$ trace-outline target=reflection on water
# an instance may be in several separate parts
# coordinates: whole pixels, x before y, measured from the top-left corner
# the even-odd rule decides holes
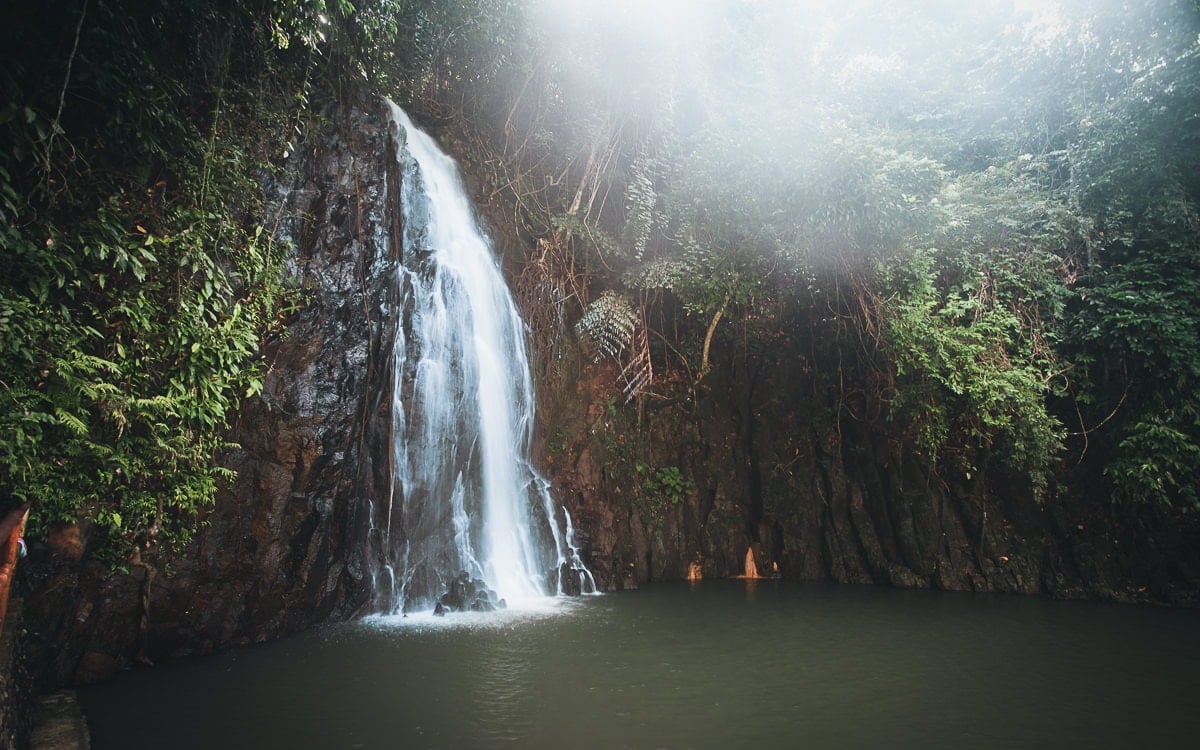
[[[530,651],[524,639],[519,637],[506,637],[494,641],[478,655],[478,671],[468,687],[474,695],[472,721],[478,725],[478,737],[488,746],[518,741],[529,734],[536,705],[533,687],[534,672],[532,665],[536,655]]]
[[[775,747],[1009,748],[1014,747],[1191,747],[1200,727],[1194,703],[1200,691],[1200,613],[996,596],[794,584],[773,580],[691,582],[569,602],[552,600],[538,610],[457,617],[374,618],[273,644],[129,674],[81,693],[96,748],[418,748],[425,747],[684,748]]]

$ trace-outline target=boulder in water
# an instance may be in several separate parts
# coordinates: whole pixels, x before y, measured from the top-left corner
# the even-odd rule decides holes
[[[489,612],[506,607],[505,601],[499,598],[495,591],[487,587],[486,582],[481,579],[472,579],[467,571],[463,571],[451,581],[450,589],[441,597],[434,610],[434,615],[443,615],[449,612],[471,611],[478,612]]]
[[[582,593],[582,578],[580,569],[576,568],[570,560],[565,560],[560,565],[558,574],[561,594],[568,596],[580,596]]]
[[[581,558],[573,547],[569,547],[566,556],[560,564],[557,571],[560,594],[567,596],[580,596],[584,593],[585,589],[594,592],[594,583],[589,588],[586,583],[591,581],[590,574],[585,567]]]

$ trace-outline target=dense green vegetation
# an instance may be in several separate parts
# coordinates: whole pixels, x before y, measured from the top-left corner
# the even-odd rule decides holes
[[[381,82],[416,74],[417,58],[397,57],[393,41],[420,27],[424,9],[403,4],[275,0],[231,3],[218,0],[58,0],[4,3],[0,21],[0,253],[0,511],[32,500],[31,534],[41,536],[57,524],[84,520],[91,551],[119,565],[160,543],[177,544],[189,538],[228,472],[219,464],[229,426],[243,399],[254,396],[262,386],[263,364],[255,358],[261,344],[301,300],[285,275],[288,247],[277,244],[264,220],[264,183],[321,115],[320,104],[350,95],[368,79]]]
[[[262,192],[257,182],[284,148],[304,91],[305,60],[286,61],[280,42],[258,28],[269,16],[207,3],[9,3],[4,12],[0,171],[0,220],[4,252],[0,291],[0,498],[6,504],[33,501],[32,534],[83,517],[94,525],[97,552],[118,562],[134,547],[186,540],[225,472],[214,461],[225,446],[223,435],[242,398],[256,393],[263,374],[252,358],[287,301],[281,266],[285,252],[258,223]]]
[[[648,328],[656,373],[685,372],[692,388],[704,388],[716,346],[768,340],[780,325],[813,325],[827,348],[811,364],[825,370],[831,422],[857,421],[926,457],[933,476],[959,482],[991,467],[1026,481],[1033,492],[1108,498],[1121,508],[1177,512],[1200,507],[1195,476],[1200,460],[1197,168],[1200,163],[1200,10],[1189,0],[1117,3],[934,3],[921,8],[854,1],[832,8],[791,3],[627,4],[546,3],[504,7],[536,33],[536,42],[507,43],[489,54],[495,71],[479,82],[463,79],[452,98],[427,89],[425,108],[475,125],[477,163],[494,168],[493,185],[538,245],[530,259],[556,298],[573,297],[582,317],[576,331],[597,355],[636,365],[641,355],[636,320]],[[664,383],[643,398],[672,395]]]
[[[114,557],[161,537],[185,538],[222,476],[217,463],[228,421],[262,381],[253,353],[293,300],[282,269],[286,252],[261,224],[262,180],[294,148],[320,103],[363,85],[384,91],[455,134],[457,150],[484,182],[485,202],[520,233],[528,250],[520,286],[529,309],[572,322],[590,352],[626,365],[625,390],[641,402],[711,387],[716,352],[804,325],[823,343],[809,364],[822,370],[831,426],[857,421],[926,459],[932,476],[955,482],[993,469],[1023,478],[1034,492],[1109,498],[1120,507],[1172,513],[1200,507],[1200,216],[1200,11],[1193,0],[936,3],[931,4],[748,2],[583,3],[564,0],[260,0],[251,3],[77,0],[5,5],[0,110],[0,503],[34,500],[37,529],[82,516],[96,524]],[[668,467],[645,470],[646,485],[674,499],[686,480]]]

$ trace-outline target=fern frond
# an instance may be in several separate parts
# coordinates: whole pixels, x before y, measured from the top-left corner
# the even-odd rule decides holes
[[[76,435],[82,437],[87,435],[89,430],[87,424],[76,415],[69,412],[61,408],[55,408],[55,414],[58,423],[64,426]]]
[[[640,323],[640,318],[632,303],[624,296],[612,291],[606,291],[589,305],[575,327],[576,334],[585,351],[597,362],[607,356],[619,360],[622,352],[631,347],[634,335]]]
[[[120,369],[117,364],[101,357],[80,352],[73,352],[70,360],[55,358],[55,367],[59,374],[66,378],[75,374],[92,375],[102,371],[112,374],[119,374]]]

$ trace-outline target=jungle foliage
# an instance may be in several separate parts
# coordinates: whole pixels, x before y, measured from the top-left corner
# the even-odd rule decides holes
[[[654,373],[682,372],[692,388],[703,388],[718,349],[728,358],[753,331],[808,326],[821,342],[824,397],[837,405],[832,420],[859,420],[926,458],[933,476],[961,482],[994,466],[1025,479],[1036,492],[1107,498],[1120,507],[1200,508],[1195,477],[1200,461],[1200,355],[1196,218],[1200,133],[1200,10],[1192,0],[1062,1],[1039,9],[1006,2],[930,4],[921,10],[900,4],[842,2],[834,15],[813,4],[726,1],[685,8],[677,4],[477,3],[482,12],[461,18],[445,59],[455,62],[407,93],[423,110],[459,123],[471,141],[460,148],[490,184],[490,198],[530,237],[529,265],[551,292],[530,307],[568,300],[585,347],[600,342],[628,371],[639,326],[649,330]],[[642,399],[672,396],[663,384],[641,391]]]
[[[294,298],[282,277],[285,252],[261,223],[264,177],[296,139],[316,76],[320,22],[285,3],[85,2],[6,3],[0,19],[4,63],[0,71],[0,242],[0,506],[33,501],[30,534],[40,536],[57,524],[83,520],[91,530],[92,552],[121,565],[135,552],[186,541],[227,473],[216,460],[226,447],[225,433],[242,399],[259,392],[264,369],[254,356]]]
[[[1127,507],[1196,508],[1200,459],[1200,183],[1200,12],[1192,0],[1062,1],[1042,11],[1002,0],[910,6],[850,0],[831,16],[817,4],[723,0],[700,4],[534,0],[192,0],[58,0],[4,5],[0,78],[0,503],[34,500],[37,529],[81,517],[95,525],[114,559],[163,537],[185,539],[215,492],[228,421],[262,383],[254,353],[295,299],[282,272],[286,252],[261,223],[262,182],[302,138],[318,103],[367,87],[386,92],[457,139],[453,145],[483,183],[481,200],[522,235],[528,308],[572,323],[594,355],[614,358],[640,401],[702,391],[743,340],[807,329],[831,422],[859,421],[926,459],[932,475],[954,482],[1000,465],[1039,488],[1105,497]]]

